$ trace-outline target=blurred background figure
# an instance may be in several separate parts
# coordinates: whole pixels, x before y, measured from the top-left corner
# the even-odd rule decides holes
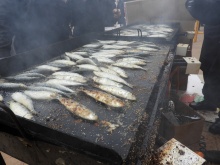
[[[69,38],[70,30],[69,25],[71,21],[71,10],[68,0],[1,0],[0,3],[0,57],[6,57],[36,48],[67,39]]]
[[[18,36],[23,30],[24,32],[24,27],[26,20],[28,8],[30,1],[28,0],[1,0],[0,3],[0,58],[9,56],[15,54],[14,45],[15,36]]]
[[[0,0],[0,57],[6,57],[37,48],[68,39],[72,34],[73,25],[74,27],[74,31],[73,35],[76,36],[86,34],[92,32],[104,32],[105,26],[113,26],[117,21],[120,25],[125,23],[124,12],[124,4],[123,0],[114,1],[116,0]]]
[[[73,35],[76,36],[92,32],[104,32],[104,27],[110,26],[114,26],[117,22],[120,24],[125,24],[124,11],[124,1],[122,0],[117,1],[113,0],[74,0],[72,1],[72,5],[74,9],[72,10],[73,14],[72,15],[73,17],[72,24],[74,27],[74,31]]]

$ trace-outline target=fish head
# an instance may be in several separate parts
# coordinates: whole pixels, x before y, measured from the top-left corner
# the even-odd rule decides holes
[[[93,121],[97,121],[98,120],[98,116],[94,113],[90,113],[87,117],[86,115],[86,119]]]

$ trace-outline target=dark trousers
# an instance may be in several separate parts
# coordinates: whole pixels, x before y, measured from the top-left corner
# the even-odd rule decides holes
[[[204,40],[200,59],[201,63],[201,68],[203,72],[204,80],[205,83],[203,89],[204,99],[211,104],[216,107],[220,107],[220,26],[205,26],[204,35]]]

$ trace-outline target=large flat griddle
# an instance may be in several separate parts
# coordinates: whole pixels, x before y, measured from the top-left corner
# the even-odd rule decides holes
[[[125,69],[130,77],[126,80],[135,86],[133,90],[127,87],[123,88],[130,91],[137,97],[137,101],[127,101],[125,108],[118,109],[110,108],[81,93],[72,98],[91,109],[99,116],[99,120],[111,122],[111,123],[120,125],[117,129],[111,132],[107,132],[108,128],[103,126],[102,124],[85,121],[76,117],[69,112],[57,101],[34,101],[34,106],[37,112],[39,112],[39,116],[35,117],[35,121],[31,121],[18,117],[23,127],[32,135],[37,139],[59,145],[62,145],[83,153],[86,155],[91,156],[98,160],[103,160],[115,164],[119,164],[129,158],[127,157],[136,154],[132,153],[131,146],[134,147],[136,145],[139,134],[139,128],[141,123],[150,121],[153,110],[153,104],[154,100],[151,100],[151,106],[149,106],[149,100],[152,95],[158,95],[152,92],[158,82],[159,77],[163,71],[164,65],[171,48],[174,45],[170,43],[155,43],[161,47],[161,50],[157,53],[147,56],[146,59],[152,62],[143,67],[149,71]],[[46,61],[52,57],[56,57],[66,51],[69,51],[78,47],[92,41],[94,36],[91,35],[90,37],[86,36],[82,39],[72,39],[63,43],[58,43],[49,48],[50,54],[46,48],[42,49],[43,51],[47,50],[48,56],[44,57],[45,60],[40,60],[34,63],[36,65]],[[24,62],[21,57],[23,56],[29,59],[37,56],[35,51],[30,54],[22,54],[18,57],[13,57],[4,60],[7,63],[15,63],[17,58]],[[1,123],[11,127],[15,127],[12,120],[9,117],[4,111],[0,111],[2,117],[0,120]],[[3,92],[3,94],[6,98],[6,102],[10,100],[10,96],[12,92]],[[97,39],[117,39],[116,37],[96,36]],[[5,75],[15,73],[12,69],[9,73],[1,72]],[[16,70],[24,70],[23,67]],[[53,47],[57,49],[54,52]],[[26,70],[29,66],[25,68]]]

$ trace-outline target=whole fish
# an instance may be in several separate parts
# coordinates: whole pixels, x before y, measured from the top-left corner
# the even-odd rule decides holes
[[[97,76],[100,77],[107,78],[112,80],[126,85],[131,88],[133,88],[133,85],[130,84],[125,81],[125,80],[118,76],[108,73],[102,72],[97,72],[96,71],[92,72]]]
[[[162,38],[166,38],[168,36],[165,34],[152,34],[147,37],[157,37],[158,39],[158,37]]]
[[[108,68],[116,72],[117,73],[119,73],[117,74],[124,78],[128,78],[128,76],[124,70],[118,67],[114,66],[108,66]]]
[[[28,90],[35,91],[45,91],[54,92],[67,97],[70,97],[70,94],[68,93],[66,93],[60,90],[54,88],[42,86],[30,86],[29,85]],[[74,92],[71,93],[76,94]]]
[[[63,64],[71,66],[76,65],[76,63],[72,61],[64,60],[56,60],[54,61],[51,62],[53,63]]]
[[[2,102],[4,100],[2,95],[0,93],[0,102]]]
[[[75,51],[77,52],[73,52],[79,55],[88,57],[89,55],[89,53],[87,52],[79,51]]]
[[[116,63],[125,62],[130,64],[139,65],[143,65],[144,66],[148,64],[145,62],[140,61],[136,60],[124,61],[121,59],[119,60],[117,60]]]
[[[72,82],[86,83],[87,82],[86,78],[83,78],[75,76],[61,75],[58,75],[54,76],[50,76],[51,78],[63,80],[74,81]]]
[[[138,61],[143,62],[149,62],[147,60],[139,59],[141,58],[128,57],[129,58],[123,58],[116,61],[118,62],[125,61],[126,62],[133,61],[137,61],[140,62]]]
[[[35,73],[46,74],[50,74],[54,72],[54,71],[48,69],[40,68],[36,68],[28,71],[25,72],[28,73]]]
[[[160,48],[154,44],[148,43],[141,45],[138,46],[143,47],[148,47],[152,48],[157,49],[159,50]]]
[[[89,44],[82,46],[85,48],[98,48],[102,46],[103,45],[97,44]]]
[[[129,45],[134,43],[134,41],[125,41],[119,40],[119,42],[118,40],[116,44],[119,45]]]
[[[64,92],[70,93],[74,93],[76,92],[71,89],[65,86],[59,84],[53,83],[49,83],[43,82],[45,83],[37,83],[33,85],[38,86],[42,86],[52,88],[57,89]]]
[[[66,86],[75,86],[86,85],[78,82],[75,82],[67,80],[53,79],[51,79],[46,82],[48,83],[54,83]]]
[[[143,47],[139,46],[138,48],[137,46],[137,49],[145,51],[155,52],[159,50],[154,48],[148,47]]]
[[[103,63],[111,64],[115,62],[114,61],[108,58],[102,57],[98,57],[94,56],[91,58],[94,58],[98,60],[98,62]]]
[[[115,54],[111,54],[103,52],[95,52],[97,53],[93,53],[90,57],[99,58],[100,57],[111,58],[117,56]]]
[[[85,77],[77,73],[68,72],[62,71],[58,71],[60,72],[56,72],[51,75],[56,76],[70,76],[82,78],[86,78]]]
[[[127,49],[131,47],[127,46],[115,45],[114,45],[103,45],[103,47],[101,48],[106,49],[115,49],[113,50],[117,49],[115,50],[120,49]]]
[[[65,67],[70,67],[76,65],[76,63],[72,61],[64,60],[57,60],[53,61],[47,64],[55,67],[62,67],[60,68]]]
[[[20,92],[16,92],[11,95],[11,96],[13,100],[21,104],[27,108],[29,110],[30,110],[31,113],[36,115],[37,113],[34,108],[32,100],[26,95],[24,93]]]
[[[70,53],[68,52],[64,53],[73,60],[80,60],[84,58],[80,55],[74,52]]]
[[[117,62],[119,63],[115,63],[112,65],[124,68],[135,69],[139,69],[147,71],[148,70],[137,65],[125,62]]]
[[[33,120],[34,118],[32,114],[31,114],[29,110],[19,103],[12,101],[9,103],[10,110],[11,109],[15,115],[28,119],[32,119]]]
[[[51,100],[55,99],[59,96],[56,92],[44,91],[35,91],[27,90],[23,92],[25,93],[25,94],[31,98],[35,100]]]
[[[85,59],[77,60],[76,63],[79,64],[86,64],[97,65],[94,61],[88,58],[83,58]]]
[[[45,78],[46,76],[42,74],[38,73],[21,73],[23,74],[19,74],[14,77],[25,77],[23,76],[28,77],[36,77]]]
[[[54,72],[60,70],[60,68],[47,65],[43,65],[35,67],[38,69],[47,70]]]
[[[85,106],[77,102],[72,100],[73,99],[62,98],[57,99],[59,100],[61,104],[65,106],[67,109],[68,110],[75,115],[82,118],[87,120],[94,121],[98,120],[98,116],[92,111]]]
[[[120,55],[125,53],[125,51],[121,50],[99,50],[101,51],[97,53],[101,53],[108,54]]]
[[[34,77],[20,76],[15,76],[13,77],[6,77],[7,80],[16,81],[32,81],[40,79],[42,77]]]
[[[124,98],[130,100],[136,100],[136,98],[132,93],[121,88],[116,87],[112,86],[100,85],[95,85],[95,87],[107,92],[119,97]]]
[[[104,67],[100,67],[100,70],[103,72],[108,73],[119,76],[118,73],[110,69]]]
[[[81,64],[83,65],[78,65],[76,66],[82,69],[86,69],[94,71],[100,71],[100,69],[96,66],[88,64]]]
[[[117,42],[114,40],[97,40],[102,44],[113,44]]]
[[[82,91],[88,95],[89,96],[95,99],[96,100],[101,102],[112,107],[123,107],[125,105],[123,101],[111,95],[104,92],[99,91],[95,90],[89,90],[83,89]]]
[[[0,89],[27,89],[27,86],[21,83],[10,83],[4,82],[6,83],[0,83]]]
[[[129,54],[135,54],[133,53],[140,54],[150,54],[150,52],[149,51],[145,51],[137,49],[130,49],[126,50],[126,53]]]
[[[95,76],[91,79],[93,79],[93,81],[97,83],[102,85],[106,85],[120,87],[120,88],[124,86],[123,85],[114,81],[111,80],[107,78],[97,77]]]

